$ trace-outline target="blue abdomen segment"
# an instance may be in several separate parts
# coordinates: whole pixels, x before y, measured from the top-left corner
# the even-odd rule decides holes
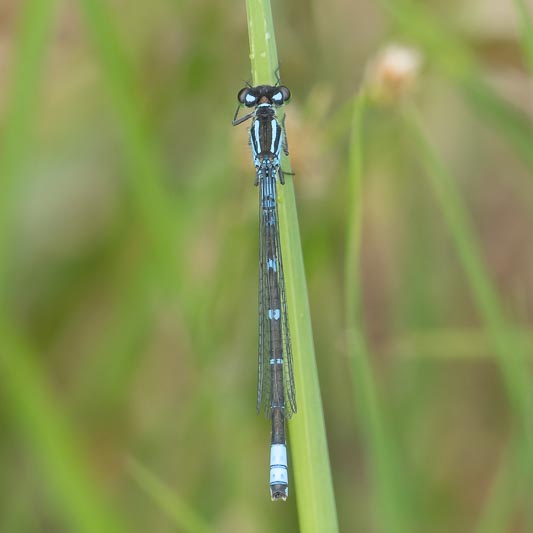
[[[271,444],[270,459],[270,476],[271,498],[275,500],[281,499],[286,500],[288,493],[288,476],[287,453],[285,444]]]

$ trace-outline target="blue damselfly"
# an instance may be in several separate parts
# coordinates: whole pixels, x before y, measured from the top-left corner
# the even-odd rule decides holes
[[[255,87],[247,86],[238,93],[239,104],[234,117],[233,126],[251,119],[249,139],[256,172],[255,185],[259,187],[260,226],[259,237],[260,246],[259,263],[259,331],[257,411],[264,410],[272,425],[270,456],[270,490],[272,500],[286,500],[288,493],[288,477],[285,421],[296,412],[296,403],[289,326],[280,239],[276,182],[285,183],[284,174],[281,168],[281,151],[288,152],[283,124],[277,118],[276,109],[290,99],[290,90],[284,86],[259,85]],[[241,105],[253,110],[238,119],[238,113]]]

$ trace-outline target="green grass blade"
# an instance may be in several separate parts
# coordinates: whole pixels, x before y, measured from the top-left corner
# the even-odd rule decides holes
[[[348,174],[349,181],[348,200],[348,206],[345,273],[346,305],[346,319],[349,328],[359,327],[361,318],[360,263],[360,252],[362,232],[362,190],[363,168],[363,124],[364,116],[367,106],[367,98],[365,93],[361,92],[356,98],[354,106],[350,146],[350,156]]]
[[[293,184],[291,176],[287,174],[285,186],[279,188],[279,210],[281,239],[294,359],[296,388],[299,411],[289,422],[291,459],[296,483],[295,489],[298,508],[300,530],[304,533],[314,532],[321,533],[338,531],[337,520],[321,398],[314,349],[310,314]],[[274,84],[278,62],[271,8],[269,0],[246,0],[253,84]],[[283,169],[290,172],[290,162],[284,157]]]
[[[21,14],[20,26],[17,32],[15,58],[10,74],[11,82],[0,147],[0,254],[5,253],[9,247],[7,243],[9,226],[7,222],[11,212],[12,188],[16,183],[23,168],[29,145],[33,137],[33,130],[38,108],[43,64],[54,16],[56,4],[54,0],[27,0],[24,4]],[[4,255],[0,255],[0,280],[3,289],[5,281],[5,270],[9,262]]]
[[[530,70],[530,73],[533,77],[533,19],[529,10],[524,0],[515,0],[515,5],[521,30],[522,44],[526,60]]]
[[[118,533],[128,531],[109,510],[102,499],[100,490],[92,479],[87,466],[80,452],[80,447],[57,403],[53,398],[42,376],[42,372],[34,362],[35,357],[15,330],[13,325],[0,316],[0,382],[10,410],[26,438],[27,445],[41,468],[56,500],[56,508],[70,524],[69,530],[87,533]]]
[[[468,75],[474,70],[478,70],[475,58],[463,42],[430,13],[429,9],[411,0],[378,0],[384,9],[389,14],[401,33],[421,47],[434,64],[438,65],[445,73],[455,79],[461,79]]]
[[[389,433],[388,426],[384,417],[372,368],[361,317],[360,260],[362,221],[363,133],[364,115],[367,109],[367,96],[362,92],[355,100],[350,147],[347,235],[346,244],[345,277],[347,336],[347,345],[356,406],[364,435],[366,440],[375,479],[374,516],[382,531],[389,533],[411,533],[414,529],[409,522],[406,498],[405,481],[399,470],[399,464],[394,448],[394,441]]]
[[[475,57],[457,35],[443,25],[439,19],[431,14],[430,10],[419,2],[415,3],[411,0],[379,0],[385,11],[389,13],[401,33],[421,47],[433,66],[437,66],[444,74],[454,80],[464,92],[466,98],[474,109],[484,119],[488,121],[502,132],[519,155],[529,168],[533,170],[533,153],[531,146],[533,135],[533,123],[520,110],[503,99],[483,78],[480,67]]]
[[[154,142],[144,123],[142,112],[143,107],[135,75],[120,45],[110,12],[100,0],[79,0],[83,8],[88,28],[101,61],[104,77],[121,130],[126,159],[129,169],[133,196],[148,233],[154,252],[156,261],[165,282],[171,286],[179,279],[177,273],[180,263],[176,255],[176,231],[180,226],[176,224],[179,211],[172,206],[163,187],[164,165],[159,155]]]
[[[503,455],[501,462],[491,486],[488,497],[481,516],[476,527],[475,533],[504,533],[508,531],[508,527],[511,522],[517,502],[518,488],[516,480],[520,478],[519,471],[521,453],[516,453],[515,447],[515,442],[511,440],[508,450]]]
[[[57,404],[52,397],[39,368],[33,361],[34,357],[14,326],[7,318],[6,303],[0,304],[0,380],[3,400],[16,423],[27,438],[27,445],[44,474],[44,478],[57,502],[57,508],[71,526],[70,530],[90,533],[97,531],[112,533],[126,531],[107,510],[82,458],[77,444]],[[37,114],[43,62],[55,12],[55,2],[43,0],[25,1],[17,43],[15,61],[12,73],[12,82],[0,152],[0,263],[5,270],[9,251],[9,226],[11,190],[21,171],[28,153]],[[4,270],[0,273],[0,283],[3,289],[7,281]]]
[[[135,481],[153,500],[164,513],[180,531],[194,533],[208,533],[213,531],[198,514],[176,495],[173,491],[148,469],[135,459],[130,458],[127,464],[127,468],[131,476]]]
[[[120,293],[118,308],[115,312],[116,319],[110,321],[107,329],[99,343],[95,345],[92,356],[81,374],[79,382],[76,387],[77,405],[92,406],[99,405],[108,412],[119,405],[127,396],[127,392],[142,359],[139,346],[149,330],[152,322],[150,314],[151,308],[148,297],[149,289],[155,276],[154,268],[147,258],[145,262],[132,266],[132,272],[123,280],[124,284]]]
[[[523,454],[522,458],[530,485],[533,489],[533,427],[531,423],[533,416],[533,398],[527,362],[523,356],[523,347],[512,331],[496,291],[492,283],[481,253],[480,247],[467,212],[453,178],[428,141],[421,128],[415,111],[411,110],[405,117],[405,124],[415,144],[417,153],[434,190],[449,229],[476,305],[492,343],[502,375],[519,436],[525,445],[519,447]]]
[[[533,170],[533,151],[531,147],[533,140],[533,125],[531,121],[525,114],[509,104],[504,100],[480,77],[473,75],[469,75],[458,81],[466,98],[472,107],[476,111],[489,123],[502,132],[528,167]]]

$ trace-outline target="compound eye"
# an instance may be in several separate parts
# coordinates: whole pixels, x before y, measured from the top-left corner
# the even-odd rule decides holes
[[[278,91],[274,93],[271,98],[272,102],[277,105],[281,105],[283,103],[284,99],[283,95],[281,91]]]
[[[238,101],[248,107],[251,107],[255,105],[257,101],[257,97],[252,93],[251,94],[250,88],[243,88],[238,94]]]
[[[291,95],[290,91],[287,87],[283,86],[281,86],[278,88],[280,93],[282,94],[283,102],[287,102],[291,97]]]

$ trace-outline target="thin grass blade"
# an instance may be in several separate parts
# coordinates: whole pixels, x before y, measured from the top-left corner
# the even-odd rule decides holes
[[[129,168],[133,198],[146,227],[160,273],[168,287],[174,288],[179,277],[180,262],[176,252],[179,248],[179,229],[186,225],[177,223],[180,212],[169,200],[168,195],[163,186],[165,171],[165,165],[145,124],[142,114],[143,105],[138,89],[138,84],[132,68],[120,45],[111,12],[101,0],[80,0],[85,16],[88,29],[100,59],[103,74],[121,130],[126,162]]]
[[[0,378],[3,400],[14,421],[26,438],[27,446],[44,475],[45,483],[51,487],[51,496],[55,498],[58,514],[62,515],[72,531],[114,533],[128,530],[107,508],[82,456],[79,446],[62,412],[49,390],[41,369],[35,362],[35,356],[10,319],[4,299],[4,289],[7,283],[5,269],[9,262],[9,208],[12,189],[23,168],[33,134],[37,115],[43,64],[54,18],[56,2],[44,0],[32,0],[24,3],[12,75],[12,82],[0,152],[0,265],[0,284],[2,300],[0,304]]]
[[[420,46],[433,65],[437,66],[444,74],[456,82],[463,91],[472,108],[484,119],[501,131],[528,167],[533,170],[533,153],[531,146],[533,135],[533,122],[517,108],[502,98],[483,78],[481,67],[473,54],[460,38],[448,28],[421,3],[410,0],[379,0],[385,11],[389,13],[401,33]]]
[[[416,152],[432,186],[446,222],[468,282],[473,298],[493,346],[509,400],[511,410],[520,444],[517,448],[520,452],[530,489],[533,490],[533,427],[530,422],[533,418],[533,396],[531,390],[531,381],[528,365],[523,352],[523,344],[517,341],[486,267],[471,221],[453,177],[426,138],[415,110],[410,108],[405,115],[405,125],[416,147]]]
[[[347,214],[347,226],[345,270],[346,319],[347,347],[354,392],[355,403],[358,415],[366,441],[375,479],[374,517],[381,530],[393,533],[409,533],[415,530],[414,525],[409,519],[405,490],[406,478],[399,472],[399,461],[380,401],[375,378],[370,361],[370,356],[362,323],[361,308],[360,256],[362,229],[362,201],[364,118],[368,106],[366,94],[362,92],[355,98],[350,147],[350,155],[348,175],[349,184]]]
[[[517,453],[516,446],[518,443],[516,439],[512,439],[505,453],[502,454],[501,463],[497,471],[491,487],[480,518],[476,527],[475,533],[504,533],[508,530],[516,508],[518,492],[522,488],[515,481],[521,477],[519,474],[521,452]]]
[[[118,533],[130,531],[108,507],[101,494],[101,490],[91,476],[87,465],[80,450],[80,444],[48,388],[41,370],[35,362],[35,355],[16,331],[15,326],[1,317],[0,322],[0,379],[7,403],[25,437],[33,456],[45,475],[46,483],[51,487],[57,510],[70,525],[70,530],[86,533]]]
[[[533,18],[524,0],[515,0],[514,2],[521,30],[522,45],[524,53],[530,72],[531,76],[533,76]]]
[[[278,189],[279,203],[280,229],[293,352],[298,412],[289,423],[291,458],[296,484],[296,491],[300,529],[304,533],[314,532],[321,533],[337,532],[338,528],[324,420],[315,356],[307,290],[292,177],[286,174],[286,184]],[[275,73],[279,67],[270,2],[266,0],[247,0],[246,5],[248,24],[253,84],[276,84]],[[284,157],[282,164],[284,172],[291,173],[289,158]]]
[[[127,468],[131,476],[140,488],[148,495],[179,530],[185,533],[208,533],[213,531],[197,513],[185,502],[153,473],[134,458],[130,458],[127,464]]]

